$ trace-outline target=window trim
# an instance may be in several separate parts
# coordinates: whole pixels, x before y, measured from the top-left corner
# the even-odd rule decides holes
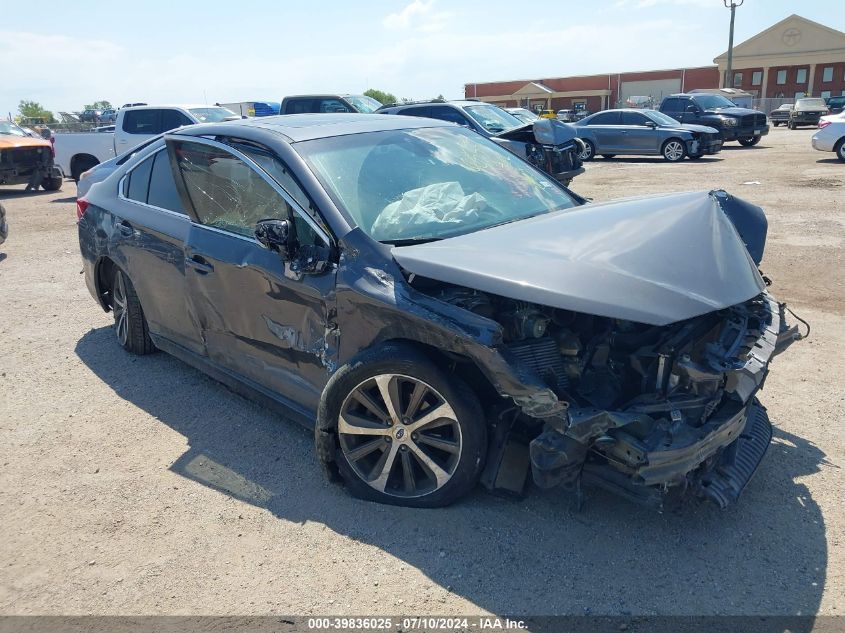
[[[209,146],[230,153],[243,162],[254,171],[290,205],[294,212],[300,215],[306,222],[324,241],[330,247],[336,247],[336,240],[314,221],[310,216],[293,198],[286,190],[282,187],[253,160],[238,150],[227,144],[201,136],[182,135],[166,133],[164,137],[165,141],[165,147],[169,147],[167,141],[180,142],[192,142]],[[196,220],[189,214],[192,224],[205,228],[219,231],[225,234],[249,240],[260,245],[257,238],[244,236],[236,233],[208,225]],[[192,207],[193,216],[196,216],[196,212]],[[184,188],[184,178],[182,184]]]
[[[156,154],[166,150],[166,144],[141,159],[127,171],[120,179],[118,185],[118,199],[144,207],[172,215],[177,217],[184,218],[191,220],[190,216],[187,212],[181,213],[153,205],[130,198],[124,195],[124,189],[125,183],[135,169],[147,160],[153,160]],[[149,198],[149,190],[146,197]],[[152,165],[151,167],[151,175],[152,173]]]

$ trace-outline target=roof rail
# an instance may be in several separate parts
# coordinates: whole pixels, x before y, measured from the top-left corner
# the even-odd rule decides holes
[[[449,101],[445,99],[425,99],[423,100],[410,100],[385,104],[382,105],[381,108],[394,107],[398,106],[413,105],[425,104],[438,103],[446,103]]]

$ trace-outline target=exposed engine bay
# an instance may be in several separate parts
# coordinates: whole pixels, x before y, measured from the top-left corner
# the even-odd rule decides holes
[[[584,142],[577,138],[574,128],[556,120],[540,119],[531,124],[501,133],[491,139],[517,155],[521,156],[536,167],[550,174],[567,187],[574,177],[584,171],[580,156],[584,149]]]
[[[771,427],[755,395],[766,377],[769,360],[800,336],[795,327],[786,329],[782,309],[765,292],[744,303],[675,323],[660,326],[591,315],[518,301],[463,287],[451,286],[419,277],[412,282],[417,289],[501,324],[503,336],[500,354],[521,373],[538,378],[569,406],[564,415],[543,419],[529,417],[512,406],[490,412],[508,427],[498,450],[525,450],[530,460],[515,460],[530,467],[535,484],[544,489],[562,484],[580,492],[581,481],[602,486],[631,499],[661,508],[667,499],[688,491],[724,506],[735,500],[754,472],[771,439]],[[500,473],[493,473],[484,483],[518,492],[519,485],[497,485]],[[492,453],[493,468],[506,462],[513,469],[513,456],[500,460]]]

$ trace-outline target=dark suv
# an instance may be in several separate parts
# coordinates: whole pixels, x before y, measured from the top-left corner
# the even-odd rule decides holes
[[[574,177],[584,172],[580,156],[583,151],[583,144],[576,136],[575,129],[555,119],[541,119],[527,123],[496,105],[472,100],[459,101],[434,101],[384,105],[377,113],[425,117],[455,123],[468,128],[494,141],[543,170],[553,175],[561,183],[568,187]]]
[[[705,125],[719,130],[724,141],[737,141],[744,146],[752,146],[757,144],[761,137],[769,133],[769,127],[765,113],[751,109],[739,107],[728,99],[720,95],[703,94],[675,94],[663,99],[659,110],[685,124]]]

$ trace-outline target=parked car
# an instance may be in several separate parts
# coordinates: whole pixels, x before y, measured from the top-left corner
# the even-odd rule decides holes
[[[422,507],[447,505],[483,481],[491,488],[520,487],[529,470],[538,486],[597,484],[656,507],[671,495],[692,494],[724,506],[736,500],[766,452],[773,430],[757,395],[773,358],[799,337],[758,271],[765,243],[766,221],[761,209],[723,192],[692,192],[587,205],[552,178],[482,136],[463,127],[423,118],[338,114],[253,119],[178,129],[143,149],[77,202],[78,230],[86,284],[101,308],[114,314],[116,343],[132,354],[168,351],[242,393],[289,412],[315,431],[315,450],[327,473],[342,480],[353,495],[385,503]]]
[[[823,99],[819,98],[798,98],[790,112],[789,119],[787,125],[790,129],[796,129],[801,126],[818,126],[821,117],[830,113]]]
[[[283,114],[318,113],[372,113],[383,105],[378,101],[365,95],[337,94],[331,95],[298,95],[286,97],[282,100],[279,112]]]
[[[678,162],[685,158],[696,159],[719,152],[723,144],[718,130],[706,126],[683,124],[657,110],[637,109],[615,109],[599,112],[573,124],[585,146],[581,159],[587,161],[598,155],[609,158],[619,155],[660,155],[670,162]]]
[[[113,109],[109,109],[103,110],[99,120],[101,124],[102,123],[113,123],[116,121],[117,115],[118,110],[111,108]]]
[[[769,117],[774,127],[776,127],[782,124],[786,125],[789,120],[790,114],[793,104],[789,103],[785,103],[770,112]]]
[[[507,112],[515,117],[524,123],[532,123],[540,117],[526,108],[502,108]]]
[[[241,118],[223,107],[200,105],[161,105],[159,106],[140,106],[121,108],[118,112],[117,120],[113,130],[96,131],[88,133],[58,133],[54,135],[56,160],[64,175],[78,181],[81,174],[98,164],[107,161],[164,132],[182,126],[205,122],[216,122]]]
[[[816,150],[828,152],[834,152],[841,161],[845,162],[845,114],[841,113],[837,115],[825,116],[819,121],[819,129],[813,136],[811,140],[812,146]]]
[[[139,145],[134,147],[120,155],[98,164],[83,172],[79,176],[77,183],[77,198],[84,197],[93,185],[106,179],[116,169],[131,159],[135,154],[151,144],[161,139],[161,134]]]
[[[11,121],[0,121],[0,185],[16,185],[25,184],[27,192],[42,187],[46,190],[53,191],[61,189],[63,181],[61,172],[54,162],[54,152],[52,143],[38,136],[32,136]]]
[[[758,144],[762,136],[767,135],[769,131],[766,114],[756,110],[738,107],[731,101],[723,96],[703,93],[675,94],[663,99],[659,110],[682,123],[708,126],[718,130],[724,141],[737,141],[744,146],[752,146]]]
[[[572,109],[563,109],[557,111],[556,116],[557,119],[564,122],[572,122],[576,121],[576,111]]]
[[[99,109],[85,109],[78,117],[80,122],[84,122],[95,123],[101,120],[103,110]]]
[[[459,101],[424,101],[380,108],[378,113],[425,117],[451,122],[469,128],[499,144],[550,174],[567,187],[575,177],[584,172],[580,155],[584,146],[576,137],[574,129],[554,119],[539,118],[532,123],[526,123],[496,105],[472,100]]]
[[[831,97],[825,101],[830,114],[838,114],[842,113],[845,108],[845,95],[841,96]]]
[[[556,119],[558,114],[552,110],[547,109],[545,110],[539,110],[537,113],[539,118]]]

